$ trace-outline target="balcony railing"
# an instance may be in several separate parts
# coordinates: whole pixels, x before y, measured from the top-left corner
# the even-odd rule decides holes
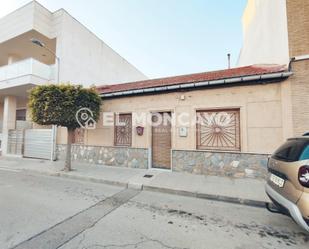
[[[31,58],[16,62],[12,64],[0,67],[0,81],[2,81],[17,78],[23,76],[30,75],[34,75],[39,77],[45,80],[50,80],[55,79],[54,75],[55,75],[54,71],[55,67],[54,65],[47,65],[40,62],[32,58]]]

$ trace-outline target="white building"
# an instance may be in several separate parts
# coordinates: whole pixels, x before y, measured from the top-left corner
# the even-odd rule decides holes
[[[256,64],[274,64],[285,65],[289,64],[289,53],[288,30],[287,5],[286,0],[248,0],[242,19],[243,31],[243,45],[239,56],[238,65],[236,66],[244,66]]]
[[[283,93],[281,98],[285,99],[289,102],[283,109],[283,118],[290,122],[290,132],[286,133],[285,137],[299,135],[308,132],[309,126],[309,76],[308,72],[309,64],[309,0],[249,0],[243,15],[243,27],[244,37],[243,46],[239,57],[238,66],[244,66],[254,64],[276,64],[285,65],[292,74],[289,78],[288,84],[283,84],[285,93]]]
[[[86,86],[111,82],[125,82],[146,79],[145,75],[118,54],[62,8],[52,13],[37,2],[33,1],[0,19],[0,140],[2,140],[2,150],[3,154],[7,154],[8,131],[19,128],[15,126],[29,126],[25,121],[26,117],[27,90],[36,85],[57,81],[58,69],[57,60],[53,54],[60,58],[59,69],[59,82],[69,82]],[[30,42],[33,38],[43,42],[51,51]]]

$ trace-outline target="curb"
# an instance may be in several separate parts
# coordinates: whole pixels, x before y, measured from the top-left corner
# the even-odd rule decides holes
[[[98,183],[105,184],[122,187],[128,188],[128,183],[121,182],[117,181],[108,180],[104,179],[100,179],[91,177],[87,177],[78,175],[71,175],[67,173],[59,173],[58,176],[60,177],[72,179],[78,180],[91,182],[94,183]]]
[[[181,190],[177,190],[165,188],[151,186],[147,186],[143,185],[143,190],[147,190],[149,191],[165,193],[183,196],[199,198],[200,199],[204,199],[218,201],[236,204],[244,205],[253,207],[264,208],[268,202],[253,200],[234,197],[232,197],[217,195],[208,194],[204,193],[192,192]]]
[[[56,172],[55,173],[40,171],[35,170],[21,169],[22,171],[37,174],[48,176],[59,177],[66,178],[70,179],[77,180],[85,181],[95,183],[105,184],[122,187],[127,188],[128,188],[128,183],[121,182],[117,181],[113,181],[104,179],[100,179],[96,178],[83,176],[77,175],[72,175],[68,173]]]
[[[200,198],[198,199],[203,199],[223,202],[237,204],[254,207],[260,208],[264,208],[268,202],[261,201],[241,198],[209,194],[196,192],[192,192],[183,190],[178,190],[166,188],[147,185],[139,185],[122,182],[103,179],[99,179],[97,178],[77,175],[73,175],[69,173],[55,172],[55,173],[25,169],[21,169],[22,171],[33,173],[50,176],[59,177],[96,183],[111,185],[121,187],[148,191],[164,193],[182,196]]]

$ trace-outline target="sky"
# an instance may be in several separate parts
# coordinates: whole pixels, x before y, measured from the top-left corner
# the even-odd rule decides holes
[[[37,0],[52,12],[62,7],[83,24],[117,52],[150,78],[155,78],[174,75],[188,74],[227,68],[227,53],[231,53],[231,66],[236,66],[237,61],[242,44],[242,30],[241,19],[247,0]],[[29,2],[31,0],[0,0],[0,18]]]

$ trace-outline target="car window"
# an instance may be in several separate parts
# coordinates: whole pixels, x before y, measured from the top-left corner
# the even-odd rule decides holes
[[[301,160],[299,159],[303,152],[305,147],[309,143],[305,140],[299,139],[291,139],[293,140],[289,140],[276,150],[272,157],[279,160],[291,162]]]
[[[299,160],[309,160],[309,145],[307,145],[303,151],[301,155]]]

